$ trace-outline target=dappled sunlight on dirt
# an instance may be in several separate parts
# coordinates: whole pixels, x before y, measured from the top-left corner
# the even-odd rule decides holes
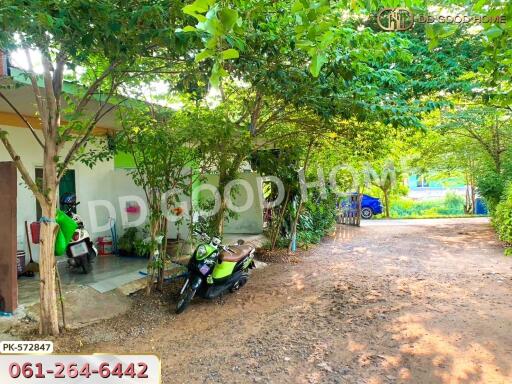
[[[292,277],[292,279],[295,289],[301,291],[299,290],[303,290],[305,286],[304,283],[304,277],[302,274],[294,273]]]
[[[365,350],[366,348],[367,350],[367,346],[368,345],[354,341],[349,335],[349,339],[347,343],[347,350],[351,352],[360,352]]]
[[[300,262],[280,260],[263,269],[254,271],[247,285],[239,292],[214,301],[196,299],[185,313],[176,317],[170,310],[175,303],[176,289],[162,295],[162,304],[140,302],[133,314],[61,337],[56,342],[57,352],[74,351],[148,352],[161,354],[164,371],[163,383],[338,383],[363,384],[512,384],[512,258],[506,258],[486,220],[464,220],[415,220],[411,223],[379,220],[363,224],[361,228],[340,226],[336,233],[300,256]]]
[[[425,375],[437,378],[434,382],[449,383],[507,383],[510,378],[510,362],[500,361],[497,356],[478,341],[468,341],[467,335],[462,332],[451,333],[447,330],[433,329],[427,327],[421,317],[405,315],[398,319],[399,324],[395,338],[401,343],[400,348],[401,356],[423,361],[431,364],[431,368],[427,373],[415,368],[409,374],[411,382],[416,382],[420,379],[424,379]],[[505,366],[500,365],[505,362]]]

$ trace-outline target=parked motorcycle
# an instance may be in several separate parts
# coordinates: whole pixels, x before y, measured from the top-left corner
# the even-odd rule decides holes
[[[76,195],[72,194],[63,196],[61,203],[64,209],[62,210],[77,223],[77,228],[74,233],[71,240],[66,249],[66,254],[68,258],[68,263],[71,268],[81,269],[84,274],[89,273],[92,269],[92,261],[96,258],[98,253],[97,249],[94,245],[88,232],[85,228],[82,218],[77,214],[75,212],[77,207],[80,203],[76,201]]]
[[[201,242],[195,250],[188,264],[188,276],[180,292],[180,295],[175,312],[179,314],[185,310],[195,295],[208,299],[213,299],[227,292],[235,292],[247,283],[249,276],[249,269],[255,268],[254,259],[255,248],[249,245],[245,245],[242,240],[239,240],[237,245],[231,246],[222,245],[220,239],[216,237],[210,237],[206,233],[198,231],[194,233],[199,236]]]

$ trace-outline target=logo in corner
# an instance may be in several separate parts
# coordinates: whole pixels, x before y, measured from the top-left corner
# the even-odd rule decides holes
[[[387,31],[404,31],[408,30],[412,28],[414,24],[414,15],[409,9],[405,8],[382,8],[377,15],[377,23],[382,30]]]

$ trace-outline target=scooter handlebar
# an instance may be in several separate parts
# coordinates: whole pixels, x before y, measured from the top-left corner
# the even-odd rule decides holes
[[[208,242],[211,240],[209,236],[205,233],[195,230],[193,230],[193,233],[202,239]]]

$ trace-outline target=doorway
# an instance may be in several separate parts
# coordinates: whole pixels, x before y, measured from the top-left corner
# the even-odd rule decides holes
[[[75,170],[70,169],[66,171],[59,184],[59,195],[61,198],[65,194],[76,194],[76,189]],[[39,187],[42,187],[43,173],[43,169],[39,167],[35,169],[35,176],[36,182]],[[36,213],[37,221],[39,221],[42,215],[42,211],[39,202],[36,201]],[[62,208],[59,203],[59,207],[62,211]]]

